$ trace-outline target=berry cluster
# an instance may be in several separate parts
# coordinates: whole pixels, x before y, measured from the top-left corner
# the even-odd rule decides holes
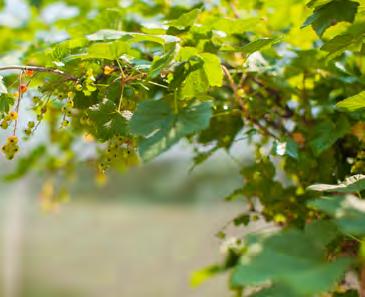
[[[18,118],[18,113],[16,111],[12,111],[8,113],[1,122],[0,125],[2,129],[6,129],[8,128],[11,121],[16,121]]]
[[[62,110],[63,116],[62,127],[68,127],[70,124],[70,120],[66,119],[66,117],[71,117],[72,115],[72,110],[74,106],[73,97],[74,97],[74,93],[72,92],[68,92],[68,95],[66,105],[62,107],[61,112]]]
[[[113,166],[121,168],[121,167],[137,165],[139,161],[138,157],[130,142],[122,137],[120,136],[115,136],[109,141],[108,146],[105,153],[102,158],[102,160],[99,165],[100,171],[104,171],[110,167]]]
[[[12,160],[17,152],[19,151],[18,140],[18,139],[15,135],[7,137],[7,141],[6,144],[2,146],[2,151],[5,155],[8,160]]]
[[[35,126],[35,122],[33,121],[29,121],[27,124],[27,128],[24,129],[24,132],[26,136],[30,136],[32,133]]]
[[[92,93],[97,89],[95,85],[94,86],[95,78],[92,69],[88,69],[86,73],[85,77],[82,82],[79,82],[75,87],[76,91],[81,91],[83,92],[85,96],[91,96]]]

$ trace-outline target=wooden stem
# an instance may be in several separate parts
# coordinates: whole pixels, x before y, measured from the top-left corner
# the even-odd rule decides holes
[[[10,65],[6,66],[0,66],[0,71],[15,70],[19,70],[23,71],[30,70],[37,72],[44,72],[51,73],[62,76],[66,77],[68,79],[73,80],[77,80],[77,78],[63,71],[58,69],[45,67],[39,66],[29,66],[13,65]]]

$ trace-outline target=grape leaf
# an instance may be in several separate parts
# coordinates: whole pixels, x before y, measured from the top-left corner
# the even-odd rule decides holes
[[[181,90],[181,94],[183,98],[192,98],[198,95],[206,93],[209,87],[209,81],[206,73],[203,68],[194,71],[188,74],[186,78],[183,83]]]
[[[326,262],[325,251],[318,245],[317,237],[323,235],[318,233],[314,234],[309,234],[293,229],[276,234],[270,237],[263,243],[261,252],[257,247],[256,253],[249,253],[241,259],[241,263],[234,271],[232,278],[232,283],[234,286],[259,285],[271,280],[273,284],[286,285],[297,296],[312,296],[331,289],[343,274],[350,263],[350,260],[346,258],[340,258],[330,262]]]
[[[356,110],[361,109],[365,107],[365,91],[363,91],[353,96],[347,98],[337,103],[336,106],[341,109],[344,109],[351,112]]]
[[[316,126],[313,132],[315,137],[310,141],[310,145],[315,155],[319,155],[333,145],[338,139],[342,137],[349,131],[350,125],[346,117],[339,117],[336,122],[332,122],[331,120],[327,120],[323,121]]]
[[[88,114],[91,119],[97,124],[92,126],[90,131],[95,137],[101,141],[105,141],[109,139],[114,135],[125,135],[127,132],[127,124],[126,120],[117,110],[116,104],[112,101],[106,98],[100,103],[96,104],[92,106],[88,109]]]
[[[346,22],[353,22],[359,3],[348,0],[335,0],[337,1],[332,1],[321,6],[316,7],[312,15],[307,18],[302,27],[307,27],[305,26],[311,25],[318,35],[321,36],[325,32],[327,28],[334,25],[339,22],[345,21]]]
[[[171,61],[173,60],[175,52],[175,48],[173,48],[171,49],[161,57],[155,58],[150,67],[148,76],[149,78],[153,78],[157,77],[164,68],[168,66]]]
[[[212,114],[210,102],[205,102],[198,104],[193,104],[181,109],[178,113],[174,113],[166,100],[157,100],[155,101],[145,101],[139,104],[135,113],[130,122],[130,131],[135,134],[144,137],[139,146],[139,151],[143,159],[149,160],[165,151],[177,142],[182,138],[192,133],[205,129],[208,125]]]
[[[8,113],[10,109],[10,107],[14,102],[15,101],[13,97],[12,97],[8,94],[3,94],[5,93],[1,94],[0,95],[0,112],[4,113]]]
[[[180,16],[180,17],[174,20],[167,22],[168,25],[179,29],[184,29],[184,28],[192,26],[195,22],[197,18],[201,11],[200,9],[194,9]]]
[[[109,29],[104,29],[96,32],[87,36],[87,39],[91,41],[98,41],[113,40],[120,39],[124,41],[137,42],[141,42],[145,41],[154,42],[163,45],[167,43],[175,43],[181,41],[178,37],[170,35],[157,35],[141,33],[120,31]]]
[[[209,53],[202,53],[199,55],[203,60],[204,61],[203,68],[204,70],[210,86],[215,86],[219,87],[222,86],[223,80],[223,71],[222,71],[220,59],[216,55]]]
[[[359,236],[365,235],[365,201],[356,197],[352,195],[348,195],[346,196],[342,196],[322,197],[308,203],[309,206],[318,210],[322,211],[327,214],[333,217],[335,222],[340,230],[344,233]]]
[[[247,55],[249,55],[269,45],[271,45],[275,42],[278,41],[274,38],[260,38],[262,39],[258,39],[249,43],[244,46],[237,49],[234,51],[240,51],[246,54]]]

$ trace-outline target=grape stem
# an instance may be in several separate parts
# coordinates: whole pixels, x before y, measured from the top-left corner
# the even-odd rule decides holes
[[[8,65],[6,66],[0,66],[0,71],[15,70],[19,70],[23,71],[30,70],[37,72],[43,72],[52,73],[58,75],[63,76],[70,80],[77,80],[77,78],[63,71],[58,69],[45,67],[39,66],[30,66],[12,65]]]

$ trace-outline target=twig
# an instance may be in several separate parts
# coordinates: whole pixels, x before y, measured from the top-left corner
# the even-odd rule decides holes
[[[18,96],[15,110],[17,114],[17,117],[15,121],[13,133],[14,137],[16,134],[16,133],[18,121],[19,112],[20,102],[22,98],[22,83],[23,71],[21,71],[19,75],[18,93]]]
[[[77,80],[77,78],[63,71],[58,69],[45,67],[39,66],[29,66],[13,65],[10,65],[6,66],[0,66],[0,71],[13,70],[19,70],[23,71],[30,70],[37,72],[44,72],[51,73],[62,76],[66,77],[68,79],[73,80]]]
[[[279,138],[264,126],[257,120],[250,116],[244,102],[238,92],[238,88],[231,75],[228,69],[223,65],[222,66],[223,72],[224,72],[229,82],[230,86],[233,91],[235,101],[237,102],[241,109],[242,113],[242,118],[250,120],[253,124],[260,128],[265,134],[270,136],[274,138],[274,139],[278,139]]]

